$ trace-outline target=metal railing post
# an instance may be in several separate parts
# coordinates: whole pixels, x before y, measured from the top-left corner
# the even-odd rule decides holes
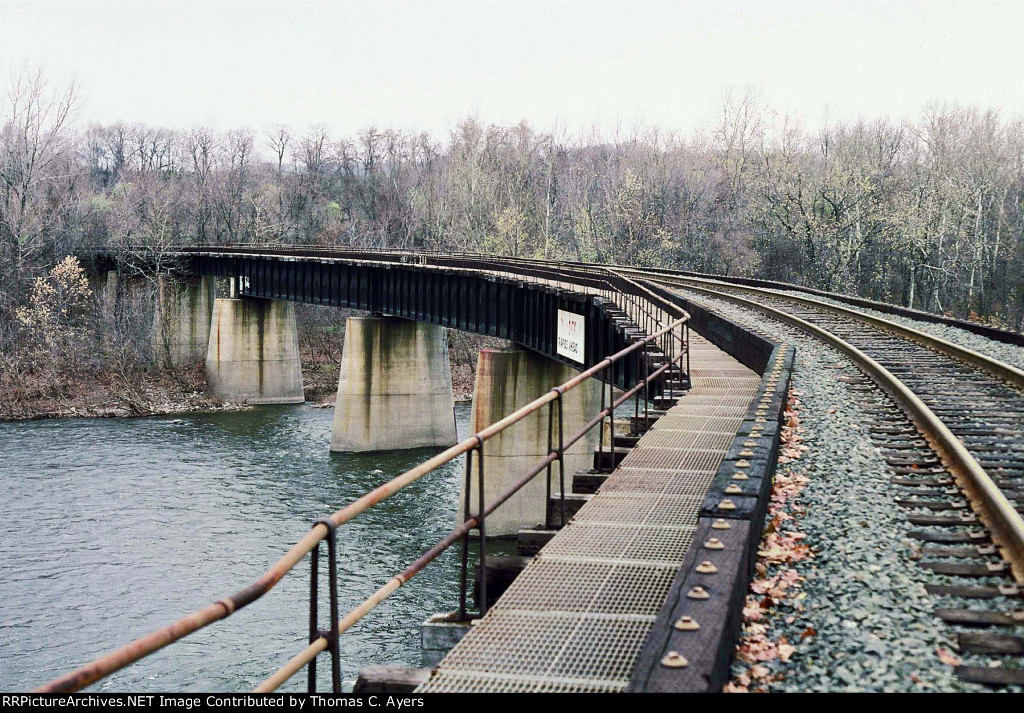
[[[554,529],[551,517],[551,509],[550,505],[552,497],[551,475],[554,463],[558,462],[559,475],[560,527],[564,527],[566,511],[565,506],[564,436],[563,400],[561,387],[555,387],[550,390],[556,393],[556,399],[549,404],[548,417],[548,454],[556,453],[557,458],[547,464],[547,498],[545,508],[545,529]],[[557,403],[558,410],[558,446],[556,451],[554,441],[554,411]]]
[[[486,541],[485,526],[486,507],[484,487],[484,466],[483,439],[477,435],[478,444],[476,449],[478,457],[478,504],[479,510],[477,515],[479,540],[479,610],[480,616],[485,615],[488,608],[487,603]]]
[[[604,416],[606,395],[603,380],[600,385],[601,399],[601,421],[599,433],[598,467],[596,472],[601,472],[601,468],[603,464],[604,429]]]
[[[546,481],[545,519],[544,521],[545,529],[549,530],[552,529],[551,516],[551,509],[550,505],[552,496],[552,486],[551,482],[552,470],[552,463],[549,462],[546,468]],[[551,402],[548,409],[548,423],[547,452],[550,454],[553,450],[553,436],[554,420],[553,418],[555,403]]]
[[[556,394],[556,398],[549,405],[548,444],[548,455],[556,454],[556,459],[548,464],[547,468],[548,474],[548,498],[546,502],[545,521],[545,529],[554,529],[551,520],[551,485],[550,480],[551,468],[556,460],[558,464],[559,472],[560,528],[566,526],[566,512],[565,499],[566,487],[564,463],[564,444],[563,391],[561,387],[555,387],[550,390]],[[556,403],[558,407],[558,447],[555,451],[553,432],[554,427],[553,418],[554,410]]]
[[[319,636],[318,617],[318,576],[319,542],[313,548],[310,554],[310,599],[309,622],[309,636],[308,643],[312,644]],[[316,692],[316,657],[314,657],[307,666],[307,693],[312,694]]]
[[[313,550],[311,557],[310,643],[321,637],[326,640],[332,663],[332,693],[341,694],[340,648],[338,627],[339,621],[337,586],[337,561],[336,526],[331,518],[321,518],[314,522],[314,526],[321,524],[327,528],[329,582],[329,602],[330,628],[326,630],[319,630],[317,605],[318,595],[318,576],[319,542]],[[307,683],[308,693],[316,693],[316,667],[314,658],[309,665]]]
[[[608,363],[611,371],[608,387],[609,389],[609,419],[610,441],[610,452],[609,473],[614,472],[616,464],[615,461],[616,454],[615,447],[615,404],[614,389],[615,371],[614,362]]]
[[[467,608],[466,603],[467,593],[469,542],[469,532],[467,529],[462,538],[462,545],[460,578],[459,621],[467,621]],[[464,491],[463,522],[470,518],[472,459],[473,450],[466,452],[467,459]]]
[[[564,433],[563,428],[564,424],[563,411],[564,402],[562,387],[556,387],[558,394],[557,400],[559,413],[559,422],[558,426],[559,436],[558,457],[561,495],[560,499],[561,511],[561,527],[566,526],[566,517],[565,494],[566,486],[564,460]]]
[[[688,382],[692,385],[690,358],[690,343],[688,323],[684,323],[683,326],[686,354],[686,374]]]
[[[635,352],[636,364],[636,371],[637,381],[636,386],[639,386],[643,378],[641,366],[641,357],[644,355],[639,351]],[[638,390],[634,395],[634,434],[637,430],[636,425],[639,420],[640,393]]]
[[[649,403],[650,359],[648,351],[648,342],[645,340],[643,350],[644,378],[644,384],[643,388],[644,396],[644,432],[649,428]]]
[[[673,366],[677,366],[675,357],[676,353],[676,347],[674,330],[670,330],[667,334],[668,343],[670,347],[670,354],[667,363]],[[671,368],[666,374],[667,377],[671,377]]]

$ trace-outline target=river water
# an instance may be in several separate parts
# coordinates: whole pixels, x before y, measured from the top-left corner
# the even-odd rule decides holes
[[[303,406],[261,407],[251,411],[132,419],[86,419],[0,423],[0,691],[29,689],[248,584],[304,535],[311,523],[436,452],[430,449],[359,455],[329,453],[332,410]],[[98,691],[241,691],[250,689],[304,647],[308,628],[308,557],[261,600],[92,686]],[[339,596],[342,615],[435,543],[453,527],[462,461],[428,476],[339,529]],[[371,663],[419,664],[419,623],[431,614],[457,607],[459,555],[453,548],[342,637],[342,671],[348,691],[361,667]],[[321,690],[329,690],[329,659],[321,654],[318,665]],[[466,433],[470,408],[458,405],[455,413],[461,438]],[[305,690],[304,670],[281,690]],[[325,582],[326,547],[322,547],[321,582]]]

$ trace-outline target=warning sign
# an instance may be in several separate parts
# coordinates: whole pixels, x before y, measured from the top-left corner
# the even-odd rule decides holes
[[[558,309],[557,354],[568,358],[580,363],[584,363],[585,325],[585,320],[584,316]]]

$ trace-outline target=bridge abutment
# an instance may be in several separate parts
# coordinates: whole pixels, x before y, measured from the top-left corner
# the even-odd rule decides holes
[[[331,442],[331,451],[376,451],[452,445],[457,441],[453,407],[454,403],[445,327],[387,316],[381,317],[350,317],[347,322]]]
[[[257,404],[302,403],[304,397],[294,304],[284,301],[250,298],[217,298],[213,305],[205,367],[210,394],[224,401]]]
[[[216,292],[216,280],[212,276],[184,279],[161,275],[158,279],[153,329],[153,348],[157,363],[163,366],[178,368],[200,362],[206,357],[211,330],[211,322]]]
[[[528,351],[517,349],[503,350],[485,349],[480,352],[474,393],[471,431],[478,432],[541,396],[552,388],[574,377],[576,373],[571,367]],[[544,407],[484,443],[484,494],[488,502],[512,485],[548,454],[548,407]],[[486,519],[485,528],[488,537],[516,536],[519,530],[544,523],[547,505],[546,473],[541,473]],[[563,395],[564,416],[563,431],[566,440],[599,412],[601,394],[599,382],[591,379]],[[594,428],[567,450],[564,457],[566,491],[571,490],[573,474],[579,470],[589,470],[593,462],[593,452],[598,443],[599,429]],[[478,511],[476,455],[474,457],[473,475],[470,488],[471,514]],[[557,464],[552,467],[552,496],[560,493]],[[456,521],[461,522],[465,497],[465,482],[463,478]],[[556,405],[554,443],[557,448],[557,409]]]

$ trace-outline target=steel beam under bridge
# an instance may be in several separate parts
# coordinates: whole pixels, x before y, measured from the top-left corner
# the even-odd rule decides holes
[[[542,284],[470,270],[410,264],[298,255],[249,254],[243,255],[209,249],[188,252],[185,270],[194,274],[238,279],[239,295],[253,297],[335,306],[397,316],[504,339],[581,370],[590,367],[633,343],[622,326],[608,310],[611,304],[599,296],[558,289]],[[557,353],[558,309],[585,317],[584,359],[581,363]],[[639,358],[617,362],[613,379],[618,386],[634,385],[638,379]],[[601,282],[594,277],[594,287]]]

